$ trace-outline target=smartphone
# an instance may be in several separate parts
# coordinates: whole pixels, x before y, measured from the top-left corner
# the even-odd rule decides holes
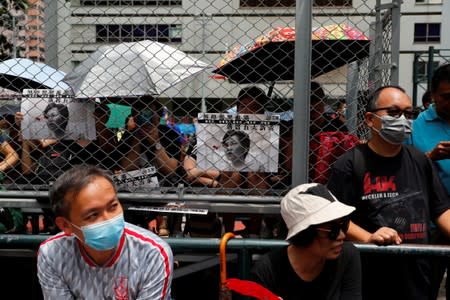
[[[142,109],[144,110],[140,111],[136,119],[136,122],[138,126],[148,125],[152,125],[152,111],[149,109]]]

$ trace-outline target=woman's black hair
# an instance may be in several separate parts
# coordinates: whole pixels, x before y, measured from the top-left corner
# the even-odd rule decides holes
[[[291,245],[296,246],[304,247],[310,245],[313,241],[316,236],[317,232],[315,227],[316,226],[312,225],[307,228],[306,229],[301,231],[289,239],[288,240],[288,241]]]

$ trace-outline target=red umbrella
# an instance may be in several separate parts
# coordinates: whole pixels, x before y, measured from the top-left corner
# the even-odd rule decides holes
[[[282,80],[294,80],[295,48],[295,29],[291,27],[276,27],[267,33],[246,44],[236,46],[224,56],[213,73],[224,76],[237,83],[251,83],[272,82]],[[370,41],[362,32],[346,24],[334,24],[319,28],[312,33],[312,63],[311,74],[313,78],[356,60],[360,60],[368,56]]]
[[[261,300],[278,300],[282,299],[274,294],[269,290],[255,282],[233,278],[227,280],[226,261],[226,247],[228,240],[235,237],[234,233],[229,232],[225,233],[221,239],[220,246],[220,286],[221,284],[220,299],[223,300],[227,300],[232,298],[231,291],[233,291],[245,296],[253,297],[253,298]]]

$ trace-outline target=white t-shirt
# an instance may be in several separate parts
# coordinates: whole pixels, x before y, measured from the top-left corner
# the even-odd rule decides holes
[[[115,254],[109,263],[102,267],[96,265],[85,252],[81,243],[75,236],[61,233],[43,242],[40,246],[38,254],[38,276],[45,299],[114,299],[118,300],[133,299],[170,299],[172,277],[173,273],[173,254],[168,244],[156,235],[145,229],[126,223],[124,233]]]

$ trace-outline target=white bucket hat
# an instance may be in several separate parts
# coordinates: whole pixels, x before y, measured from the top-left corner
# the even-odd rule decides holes
[[[289,191],[281,201],[281,214],[288,228],[288,234],[286,239],[289,239],[312,225],[324,223],[338,219],[348,215],[356,209],[352,206],[349,206],[338,201],[324,185],[316,183],[309,183],[300,185]]]

